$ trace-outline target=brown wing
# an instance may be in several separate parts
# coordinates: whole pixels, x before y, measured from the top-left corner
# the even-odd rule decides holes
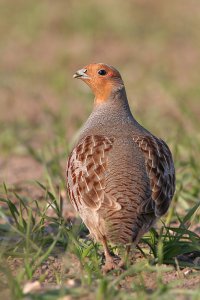
[[[107,171],[107,164],[108,154],[111,150],[113,146],[114,139],[109,138],[102,136],[94,135],[92,136],[88,136],[82,140],[80,144],[74,148],[68,160],[67,171],[67,181],[68,189],[71,201],[76,210],[80,211],[79,210],[85,207],[97,210],[100,208],[106,197],[105,192],[105,175]],[[112,202],[111,198],[106,199],[106,205],[111,206],[119,204]]]
[[[150,203],[145,203],[147,204],[140,208],[147,212],[152,206],[154,209],[155,215],[159,217],[166,213],[167,211],[175,191],[175,171],[172,156],[170,151],[168,147],[164,141],[153,136],[141,136],[135,135],[133,138],[135,143],[137,144],[143,153],[145,159],[146,169],[150,182],[151,189],[152,195],[151,206]]]

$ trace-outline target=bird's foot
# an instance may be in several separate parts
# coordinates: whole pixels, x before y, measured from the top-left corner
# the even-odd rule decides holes
[[[120,259],[119,263],[118,261],[118,266],[123,269],[127,269],[128,265],[129,267],[130,262],[128,256],[125,257]]]
[[[107,258],[103,267],[102,266],[102,270],[104,274],[107,273],[112,270],[118,270],[124,267],[124,262],[118,257],[113,257],[111,256]]]
[[[109,259],[108,261],[107,259],[103,267],[102,266],[102,270],[104,274],[107,273],[112,270],[117,269],[118,269],[118,265],[113,259]]]
[[[118,264],[119,268],[123,268],[124,269],[125,268],[127,264],[125,260],[124,259],[120,259],[119,263]]]

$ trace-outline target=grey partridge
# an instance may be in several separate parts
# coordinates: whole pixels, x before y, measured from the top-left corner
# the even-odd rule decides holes
[[[165,142],[153,135],[136,121],[130,110],[123,81],[119,72],[113,67],[100,63],[88,65],[74,74],[74,78],[78,78],[84,81],[92,90],[95,96],[94,103],[94,109],[82,129],[77,143],[69,156],[67,167],[67,186],[72,205],[77,210],[88,229],[92,237],[103,245],[105,256],[105,263],[104,270],[108,271],[118,266],[109,252],[108,242],[124,245],[137,244],[142,235],[148,231],[155,223],[157,219],[167,212],[175,190],[175,171],[171,153]]]

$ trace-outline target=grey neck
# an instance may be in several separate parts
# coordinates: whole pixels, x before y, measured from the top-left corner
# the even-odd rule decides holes
[[[98,135],[105,134],[110,136],[110,131],[116,135],[121,134],[122,127],[126,133],[132,132],[133,128],[139,126],[138,122],[134,118],[130,110],[124,86],[121,87],[121,88],[114,91],[106,101],[102,103],[95,106],[91,114],[81,130],[80,138],[84,137],[89,134],[100,134]]]
[[[97,111],[101,111],[105,113],[103,114],[110,114],[111,110],[113,113],[117,112],[120,114],[125,112],[131,114],[131,113],[128,102],[126,93],[125,88],[124,86],[120,86],[112,92],[107,100],[99,104],[95,105],[92,113],[94,113]]]

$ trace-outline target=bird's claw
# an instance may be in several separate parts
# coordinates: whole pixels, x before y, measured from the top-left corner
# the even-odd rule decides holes
[[[110,259],[106,259],[106,261],[103,267],[102,268],[103,273],[105,274],[112,270],[119,270],[123,268],[124,266],[124,261],[117,257],[118,258],[110,257],[108,258]]]

